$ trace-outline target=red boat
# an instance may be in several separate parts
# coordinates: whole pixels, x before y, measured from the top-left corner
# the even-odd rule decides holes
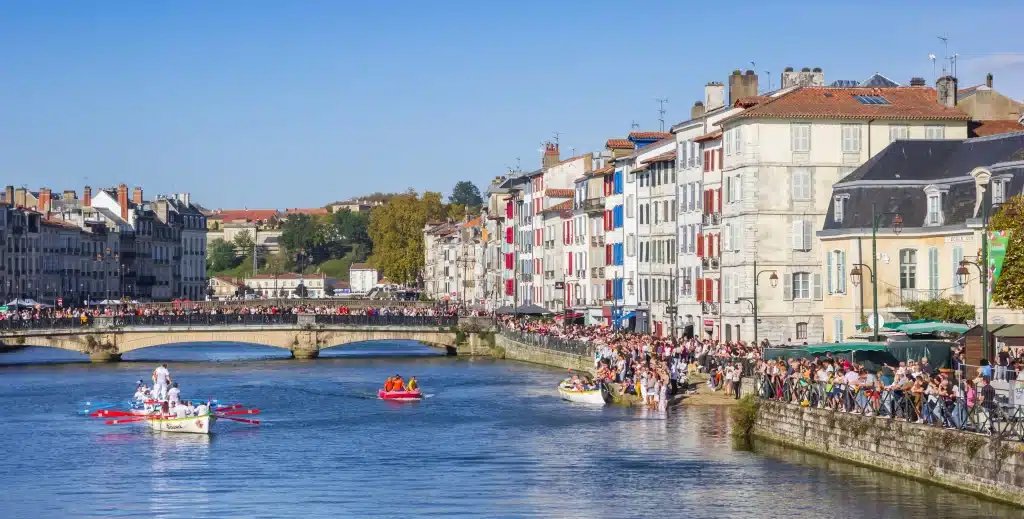
[[[385,392],[383,389],[379,389],[378,393],[379,399],[402,401],[410,401],[419,400],[423,398],[422,392],[418,390],[410,391],[405,390]]]

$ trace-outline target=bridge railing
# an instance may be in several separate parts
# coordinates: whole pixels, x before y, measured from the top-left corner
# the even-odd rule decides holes
[[[591,343],[573,340],[558,338],[546,335],[517,331],[519,330],[505,329],[500,333],[512,340],[519,342],[565,353],[587,357],[594,357],[597,346]]]
[[[12,331],[34,329],[64,329],[89,327],[92,323],[92,319],[88,316],[84,322],[81,318],[52,318],[30,319],[6,319],[0,320],[0,331]]]
[[[429,326],[450,327],[458,325],[459,319],[455,316],[416,316],[394,315],[315,315],[315,322],[319,324],[340,325],[385,326]]]
[[[295,324],[299,321],[297,314],[188,314],[182,315],[123,316],[111,317],[109,322],[112,326],[121,327],[144,326],[180,326],[184,327],[203,326],[233,326],[256,325],[280,325]]]

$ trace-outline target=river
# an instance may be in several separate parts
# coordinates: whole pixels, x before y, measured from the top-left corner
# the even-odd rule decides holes
[[[928,518],[1022,517],[1022,511],[917,482],[766,444],[749,453],[731,448],[727,408],[684,407],[665,414],[623,407],[596,408],[561,402],[552,388],[565,372],[516,362],[442,357],[431,348],[413,343],[368,343],[325,351],[317,361],[286,361],[287,351],[235,345],[168,346],[135,351],[119,364],[91,365],[75,354],[41,347],[0,354],[0,434],[5,448],[0,463],[0,514],[4,517],[582,517],[603,518],[646,517]],[[166,360],[185,397],[213,397],[262,409],[259,427],[220,420],[212,437],[152,433],[134,424],[113,426],[76,414],[77,401],[126,398],[159,361]],[[388,403],[376,399],[376,387],[393,374],[417,375],[428,398],[418,403]]]

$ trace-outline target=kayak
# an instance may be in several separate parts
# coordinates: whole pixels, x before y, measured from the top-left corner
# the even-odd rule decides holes
[[[203,434],[210,434],[210,429],[216,420],[215,416],[208,414],[206,415],[197,417],[169,418],[153,418],[146,420],[149,424],[151,429],[156,431]]]
[[[600,405],[604,405],[610,398],[603,383],[599,388],[595,389],[578,391],[572,388],[561,386],[557,388],[562,399],[573,402],[580,403]]]
[[[403,390],[386,392],[382,389],[380,389],[378,393],[379,399],[402,401],[410,401],[419,400],[423,398],[421,391],[417,390],[411,391]]]

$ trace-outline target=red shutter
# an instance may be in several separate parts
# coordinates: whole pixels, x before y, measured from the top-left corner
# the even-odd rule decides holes
[[[513,255],[510,253],[506,253],[505,256],[505,268],[510,271],[513,267]]]
[[[509,244],[513,244],[514,240],[513,239],[513,228],[511,227],[507,227],[506,230],[506,242]]]
[[[723,189],[719,188],[716,190],[717,194],[717,211],[715,212],[721,213],[722,211],[722,190]]]
[[[568,256],[568,274],[572,276],[573,270],[573,253],[569,251]]]
[[[724,160],[723,149],[719,147],[718,151],[719,161],[719,166],[720,168],[724,168]]]
[[[698,302],[704,302],[704,286],[703,279],[697,279],[696,288],[696,298]]]
[[[606,280],[606,289],[605,293],[606,299],[611,299],[613,295],[613,293],[612,280]]]
[[[707,253],[708,257],[714,257],[715,253],[714,252],[714,234],[708,234],[706,238],[707,238]]]
[[[606,265],[612,265],[613,261],[612,255],[613,256],[612,250],[613,252],[612,244],[606,244]]]
[[[709,279],[705,279],[704,281],[706,285],[705,288],[705,295],[707,300],[711,302],[715,302],[715,298],[713,290],[713,280]]]
[[[567,283],[566,285],[565,283],[565,306],[570,308],[571,304],[571,300],[572,296],[571,285]]]
[[[696,255],[699,257],[704,257],[704,242],[702,234],[698,233],[697,236],[697,246]]]
[[[509,279],[505,281],[506,287],[506,295],[513,295],[514,293],[514,280],[510,279]]]

